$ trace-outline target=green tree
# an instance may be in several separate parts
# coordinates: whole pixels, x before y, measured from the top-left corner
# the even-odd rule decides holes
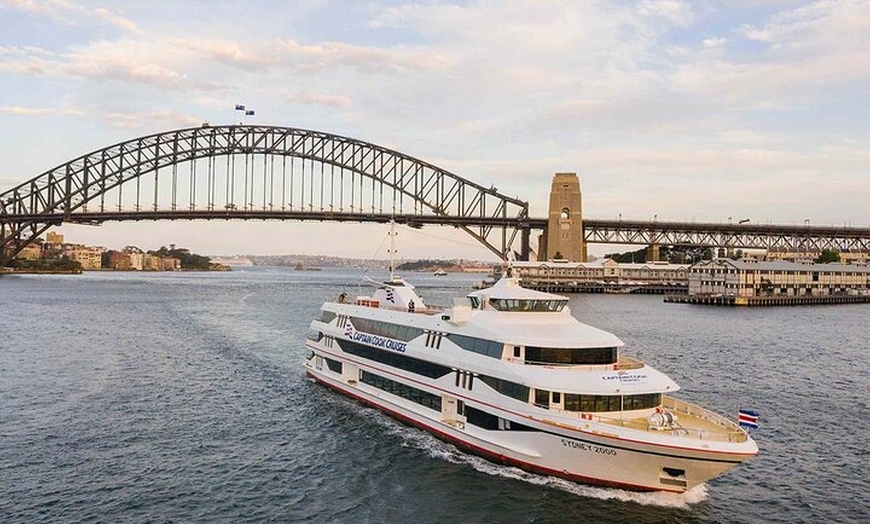
[[[833,250],[829,249],[823,249],[819,257],[814,261],[817,263],[823,263],[840,262],[841,260],[839,253]]]

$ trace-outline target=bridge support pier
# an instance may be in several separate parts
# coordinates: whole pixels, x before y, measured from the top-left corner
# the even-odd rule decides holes
[[[531,227],[527,224],[523,224],[521,231],[521,248],[520,257],[519,257],[521,261],[529,261],[531,249],[530,245]]]
[[[660,258],[660,246],[657,244],[651,244],[647,246],[646,255],[646,261],[658,261]]]
[[[543,255],[547,261],[558,258],[574,262],[585,262],[587,258],[586,246],[584,238],[582,215],[582,201],[579,178],[576,173],[556,173],[553,178],[550,196],[548,226],[545,232],[546,250],[540,249],[539,258]]]

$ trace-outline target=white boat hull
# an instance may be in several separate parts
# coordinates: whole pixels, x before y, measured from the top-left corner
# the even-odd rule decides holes
[[[509,431],[487,430],[456,420],[445,421],[439,412],[421,406],[354,380],[349,381],[327,370],[318,370],[308,362],[306,373],[317,382],[368,405],[372,406],[401,421],[422,429],[465,450],[498,463],[514,466],[535,473],[555,476],[582,483],[602,485],[632,490],[682,492],[713,478],[754,455],[754,453],[726,453],[638,442],[616,436],[551,425],[528,419],[520,421],[536,431]],[[684,474],[673,476],[663,472],[664,467],[672,471],[683,470]],[[474,405],[474,399],[464,399],[468,406]],[[500,415],[497,408],[489,407],[490,411]]]

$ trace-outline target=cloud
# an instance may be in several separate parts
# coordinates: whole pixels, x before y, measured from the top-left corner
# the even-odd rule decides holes
[[[723,45],[727,42],[727,38],[716,37],[711,38],[707,38],[702,41],[702,46],[707,49],[719,47]]]
[[[33,15],[46,17],[58,23],[73,25],[91,23],[107,24],[130,33],[139,33],[139,28],[132,20],[104,8],[97,8],[91,9],[76,3],[64,0],[0,0],[0,7],[26,12]]]
[[[308,92],[305,92],[287,97],[293,101],[301,104],[310,105],[320,105],[347,108],[351,107],[353,105],[351,99],[347,97],[338,95],[331,95]]]
[[[144,111],[142,112],[109,112],[99,115],[99,118],[107,122],[112,126],[118,128],[137,128],[148,127],[156,130],[182,128],[199,126],[204,123],[202,119],[194,117],[182,112],[172,111]]]
[[[643,0],[638,3],[637,10],[639,14],[650,17],[662,19],[677,25],[683,26],[687,25],[691,22],[693,17],[691,8],[688,2],[680,0]]]
[[[77,110],[54,108],[33,108],[17,106],[0,106],[0,113],[18,116],[45,116],[66,115],[78,116],[86,114],[83,111]]]

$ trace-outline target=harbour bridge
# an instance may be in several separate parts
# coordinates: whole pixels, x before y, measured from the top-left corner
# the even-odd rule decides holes
[[[473,182],[430,163],[372,143],[328,133],[288,127],[249,125],[204,126],[181,129],[136,138],[82,155],[0,194],[0,267],[50,228],[66,223],[99,224],[110,221],[175,220],[268,220],[386,222],[391,220],[417,228],[428,224],[460,228],[504,261],[514,254],[521,260],[529,259],[532,231],[546,231],[550,219],[529,217],[529,203]],[[803,250],[867,251],[870,247],[870,228],[604,220],[583,218],[583,240],[593,243],[647,244]]]

